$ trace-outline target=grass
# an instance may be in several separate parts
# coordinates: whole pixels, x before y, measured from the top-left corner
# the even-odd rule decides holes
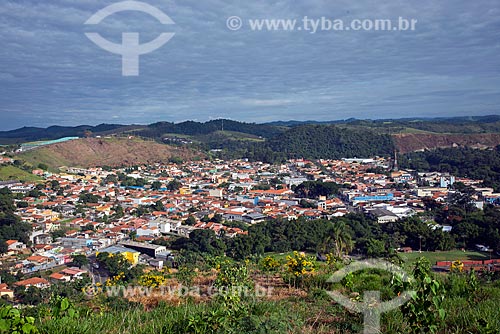
[[[266,140],[256,135],[254,135],[240,132],[223,130],[225,131],[220,130],[209,134],[203,135],[188,135],[172,133],[167,133],[163,134],[163,137],[177,138],[181,138],[193,141],[194,142],[206,142],[211,140],[215,136],[221,136],[225,137],[230,140],[243,141],[247,141],[262,142]]]
[[[418,258],[422,257],[426,257],[431,263],[431,264],[435,265],[437,261],[444,261],[467,260],[486,260],[490,259],[490,254],[481,252],[473,251],[468,251],[452,250],[454,251],[438,252],[424,252],[420,253],[416,251],[412,253],[408,253],[400,254],[403,259],[407,262],[411,263],[415,262]],[[496,258],[493,253],[491,258]]]
[[[247,141],[252,141],[261,142],[265,141],[263,138],[250,134],[233,131],[228,131],[224,130],[226,131],[217,131],[216,134],[221,134],[226,136],[230,139],[234,140]]]
[[[332,334],[336,333],[353,334],[362,331],[363,314],[348,311],[333,301],[326,291],[336,289],[348,297],[350,292],[362,293],[369,290],[381,291],[385,301],[391,299],[396,295],[390,283],[391,277],[388,273],[372,272],[357,273],[352,279],[350,289],[342,283],[335,285],[324,284],[331,273],[332,268],[322,263],[315,274],[304,279],[298,288],[287,286],[278,273],[270,279],[255,271],[251,276],[255,284],[272,287],[272,293],[267,297],[257,298],[250,296],[242,296],[241,302],[237,299],[226,300],[215,296],[211,299],[187,297],[175,297],[171,299],[150,296],[134,298],[127,300],[120,297],[106,298],[105,292],[91,299],[82,299],[76,306],[80,313],[74,317],[56,317],[49,311],[50,307],[44,304],[25,309],[25,314],[34,316],[41,334],[92,334],[103,333],[146,334],[224,334],[237,333],[260,334],[264,333],[275,334]],[[485,283],[473,293],[468,293],[467,277],[438,275],[438,279],[448,287],[443,306],[447,316],[436,334],[498,333],[496,329],[500,328],[500,282]],[[381,332],[394,334],[413,333],[411,324],[403,315],[400,308],[383,314],[381,318]],[[193,286],[210,286],[216,274],[211,270],[198,273]],[[469,257],[479,256],[474,252],[467,252]],[[444,252],[451,256],[458,252]],[[437,254],[427,252],[416,255]],[[251,272],[256,268],[250,263]],[[275,255],[284,256],[290,253]]]
[[[50,170],[54,172],[58,171],[58,167],[68,165],[68,161],[55,155],[46,147],[36,149],[21,153],[19,156],[19,158],[34,166],[36,166],[41,163],[45,164],[45,165],[49,166]]]
[[[166,133],[161,136],[163,137],[171,137],[188,139],[192,140],[194,139],[193,136],[184,134],[170,133]]]
[[[112,304],[101,299],[99,308],[82,309],[78,318],[49,319],[38,320],[37,324],[42,334],[93,334],[102,333],[145,334],[161,333],[165,334],[198,333],[248,333],[259,334],[263,333],[284,334],[296,333],[307,334],[332,334],[336,333],[353,334],[362,331],[362,314],[350,312],[334,302],[325,294],[309,293],[305,296],[290,296],[283,300],[273,301],[264,300],[246,301],[244,313],[228,323],[226,319],[234,317],[224,310],[225,306],[212,302],[200,303],[182,302],[178,305],[170,305],[163,303],[146,308],[142,305],[134,305],[124,301],[115,300]],[[444,305],[447,316],[438,334],[499,333],[494,330],[500,327],[500,289],[488,285],[472,299],[467,296],[447,296]],[[412,333],[399,309],[382,315],[381,324],[383,333]],[[194,322],[198,325],[211,324],[206,328],[197,330],[188,324]],[[225,329],[218,327],[225,324],[230,326]]]
[[[11,165],[6,165],[8,166],[0,166],[0,180],[2,181],[13,180],[17,180],[27,182],[34,182],[39,181],[42,179],[41,178],[37,176],[27,172],[15,166]]]

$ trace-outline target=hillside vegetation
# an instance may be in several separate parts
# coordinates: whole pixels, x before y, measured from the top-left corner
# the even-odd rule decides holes
[[[39,177],[12,165],[7,165],[3,166],[0,166],[0,181],[15,180],[28,182],[33,181],[38,181],[42,179]]]
[[[139,139],[115,138],[106,139],[94,138],[81,139],[47,146],[21,154],[20,157],[33,165],[37,165],[41,163],[53,168],[64,166],[91,167],[98,166],[119,166],[134,165],[168,161],[170,158],[177,157],[183,159],[192,159],[199,155],[194,151],[187,148],[175,147]]]
[[[394,149],[394,145],[390,136],[385,134],[380,134],[370,131],[361,131],[354,129],[345,129],[330,125],[326,126],[322,125],[306,125],[293,128],[277,137],[271,141],[270,146],[274,151],[283,152],[289,156],[296,157],[319,158],[329,158],[333,159],[382,155],[391,155]]]

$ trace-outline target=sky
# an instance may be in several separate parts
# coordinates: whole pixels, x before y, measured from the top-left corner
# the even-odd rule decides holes
[[[175,23],[165,25],[148,13],[130,10],[113,13],[94,26],[84,23],[97,12],[118,0],[2,0],[0,6],[0,131],[26,126],[121,124],[145,124],[161,121],[207,120],[222,118],[259,123],[277,120],[334,120],[352,118],[366,119],[420,117],[465,116],[500,114],[500,2],[496,0],[424,0],[418,1],[388,0],[384,1],[362,0],[227,1],[217,0],[143,0],[166,15]],[[110,53],[92,42],[85,33],[97,33],[112,43],[120,44],[123,32],[138,32],[141,45],[153,40],[163,33],[175,33],[173,37],[160,48],[139,57],[139,72],[137,76],[122,76],[122,55]],[[304,17],[313,20],[341,20],[347,26],[354,20],[390,19],[396,25],[399,17],[418,20],[413,31],[318,30],[314,33],[302,26]],[[296,19],[297,24],[293,30],[252,30],[250,19]],[[228,28],[228,18],[238,16],[242,25],[237,31]]]

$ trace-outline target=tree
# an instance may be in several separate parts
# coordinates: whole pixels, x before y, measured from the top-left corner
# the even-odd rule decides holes
[[[72,257],[72,261],[74,265],[80,268],[89,264],[89,262],[86,256],[84,255],[78,254],[70,256]]]
[[[122,254],[111,254],[106,252],[102,252],[97,255],[97,259],[109,272],[111,277],[122,275],[125,282],[132,280],[138,277],[142,274],[142,267],[138,265],[134,267]]]
[[[351,236],[347,230],[346,225],[342,220],[333,224],[333,227],[331,231],[330,238],[330,242],[332,243],[333,251],[336,257],[341,258],[345,254],[349,253],[353,247],[353,242]]]
[[[28,197],[38,198],[44,194],[39,190],[37,189],[33,189],[29,191],[27,195],[28,195]]]
[[[90,203],[98,203],[100,199],[100,197],[96,195],[85,192],[79,196],[79,201],[85,204]]]
[[[162,183],[158,181],[154,181],[151,186],[151,189],[156,191],[160,189],[162,185]]]
[[[336,183],[332,182],[312,181],[306,181],[294,188],[294,191],[297,196],[303,198],[317,198],[320,196],[325,196],[329,197],[338,193],[340,186]]]
[[[44,170],[48,170],[49,167],[45,164],[43,163],[39,163],[38,166],[38,168]]]
[[[191,226],[192,226],[196,224],[196,219],[191,215],[185,220],[185,224]]]
[[[65,236],[65,230],[61,229],[57,229],[59,230],[51,231],[50,233],[53,240],[55,240],[59,238],[61,238]]]
[[[165,209],[165,207],[161,201],[158,201],[154,203],[152,207],[154,209],[152,210],[159,211],[164,211]]]
[[[0,190],[0,252],[5,253],[7,250],[6,240],[12,239],[21,241],[26,244],[30,244],[29,234],[30,234],[32,228],[30,224],[21,221],[19,217],[15,213],[15,208],[13,200],[13,196],[10,190],[4,188]]]
[[[167,188],[170,191],[176,191],[180,189],[182,185],[178,180],[174,179],[168,183]]]
[[[124,212],[123,208],[119,205],[118,205],[113,208],[113,209],[115,212],[113,216],[114,218],[118,219],[123,217],[124,216]]]
[[[465,211],[465,213],[470,213],[476,210],[472,200],[472,196],[475,191],[470,187],[464,185],[463,183],[458,182],[453,185],[457,192],[452,194],[449,201],[452,206],[456,206]]]
[[[17,204],[16,204],[18,208],[27,208],[29,206],[27,202],[25,201],[19,201],[21,202],[17,202]]]
[[[34,286],[30,286],[27,288],[23,286],[18,286],[20,287],[15,288],[15,292],[16,296],[20,299],[23,304],[33,305],[37,305],[43,302],[44,298],[43,292],[41,289]]]
[[[370,238],[369,240],[368,238],[367,249],[367,255],[371,257],[381,257],[385,255],[386,253],[385,244],[383,241]]]
[[[218,238],[213,230],[206,230],[198,229],[191,232],[189,236],[191,247],[188,247],[192,250],[207,254],[216,256],[224,254],[226,247],[223,241]]]
[[[209,220],[216,223],[222,223],[223,219],[223,216],[222,215],[217,213],[218,214],[216,214]]]

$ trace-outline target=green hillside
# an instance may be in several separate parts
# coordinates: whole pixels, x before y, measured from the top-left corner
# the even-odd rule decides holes
[[[37,176],[32,174],[12,165],[7,165],[5,166],[0,166],[0,181],[15,180],[31,182],[42,180]]]

